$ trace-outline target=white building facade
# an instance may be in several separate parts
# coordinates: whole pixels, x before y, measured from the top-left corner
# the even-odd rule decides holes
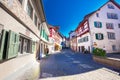
[[[0,62],[2,62],[4,63],[0,63],[0,80],[32,80],[30,79],[34,80],[38,78],[39,78],[40,64],[37,60],[36,62],[36,57],[37,57],[40,51],[40,29],[45,25],[43,25],[45,20],[44,16],[44,12],[42,7],[42,3],[41,0],[0,0],[0,48]],[[25,75],[30,75],[32,76],[21,77]],[[28,72],[29,70],[29,74]]]
[[[85,50],[86,49],[91,52],[92,52],[92,48],[95,47],[101,48],[106,50],[107,53],[115,53],[120,52],[120,36],[119,38],[120,32],[120,8],[118,4],[112,0],[111,0],[109,1],[96,11],[86,16],[84,20],[81,24],[81,27],[84,26],[83,31],[82,29],[78,28],[81,29],[76,32],[78,32],[77,35],[79,35],[80,30],[82,30],[82,31],[84,34],[80,34],[82,35],[78,36],[77,42],[78,40],[77,44],[78,43],[77,47],[77,51],[81,51],[82,47],[79,46],[84,46]],[[88,30],[86,33],[85,29],[87,28],[88,25]],[[86,24],[87,24],[87,26],[83,25]],[[84,38],[83,40],[81,39]],[[85,30],[85,33],[84,32]]]
[[[49,38],[50,33],[49,30],[47,23],[45,21],[41,24],[40,35],[40,57],[45,57],[47,53],[45,51],[47,47],[48,49],[50,45]],[[50,51],[50,50],[49,49],[49,51]]]
[[[77,35],[76,31],[71,31],[69,34],[69,41],[70,47],[73,51],[77,51]]]

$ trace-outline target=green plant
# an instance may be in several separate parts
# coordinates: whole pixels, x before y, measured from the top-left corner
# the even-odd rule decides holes
[[[98,56],[100,56],[105,57],[106,55],[106,51],[100,48],[95,48],[93,51],[93,55]]]

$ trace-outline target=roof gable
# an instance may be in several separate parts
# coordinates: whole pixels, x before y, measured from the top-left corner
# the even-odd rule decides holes
[[[76,31],[79,29],[81,24],[88,20],[88,18],[98,11],[102,9],[100,8],[102,8],[108,4],[110,2],[111,2],[117,7],[120,9],[120,5],[116,2],[113,0],[109,0],[109,1],[102,5],[101,7],[94,11],[86,15],[82,21],[80,22],[75,30]]]
[[[110,0],[104,4],[99,8],[97,10],[90,13],[83,18],[88,18],[89,17],[95,13],[100,10],[110,2],[112,2],[116,7],[120,9],[120,5],[116,2],[114,0]]]

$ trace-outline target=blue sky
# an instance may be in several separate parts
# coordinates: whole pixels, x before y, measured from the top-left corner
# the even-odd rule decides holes
[[[61,33],[66,36],[68,37],[69,35],[68,33],[72,30],[74,30],[83,19],[85,15],[91,12],[96,10],[108,1],[109,0],[42,0],[43,2],[44,9],[46,18],[48,24],[55,26],[58,25],[60,26],[60,31],[59,29],[60,33]],[[120,4],[120,0],[114,0],[119,4]]]

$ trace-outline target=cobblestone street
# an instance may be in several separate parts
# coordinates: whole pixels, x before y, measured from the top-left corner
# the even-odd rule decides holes
[[[64,50],[60,52],[55,53],[50,55],[49,57],[42,59],[40,63],[41,63],[40,69],[41,71],[40,80],[47,80],[45,79],[52,80],[120,80],[119,72],[115,72],[113,68],[97,63],[93,61],[91,54],[85,54],[79,53],[75,53],[68,49]]]

